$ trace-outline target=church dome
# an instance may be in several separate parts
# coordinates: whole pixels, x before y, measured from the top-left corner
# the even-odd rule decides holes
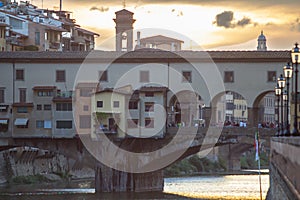
[[[264,34],[263,35],[263,31],[261,31],[261,35],[259,35],[258,40],[265,41],[266,41],[266,38]]]

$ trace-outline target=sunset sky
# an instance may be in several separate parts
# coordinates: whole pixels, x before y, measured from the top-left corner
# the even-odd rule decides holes
[[[252,0],[248,1],[240,0],[190,0],[186,1],[172,0],[163,1],[153,0],[126,0],[126,9],[134,13],[135,22],[133,28],[141,30],[142,37],[161,34],[168,36],[175,37],[171,32],[176,32],[186,37],[184,49],[196,49],[199,44],[203,49],[214,50],[255,50],[257,45],[257,39],[262,29],[267,39],[267,46],[269,50],[287,50],[291,49],[296,41],[300,42],[300,0]],[[80,26],[96,32],[101,35],[97,40],[97,49],[114,48],[112,42],[107,42],[107,39],[112,38],[115,32],[115,24],[113,20],[116,11],[123,9],[123,0],[63,0],[63,9],[68,10],[73,12],[72,16]],[[31,0],[32,4],[42,7],[43,1],[43,8],[58,9],[59,5],[59,0]],[[165,33],[160,33],[157,29],[165,29]]]

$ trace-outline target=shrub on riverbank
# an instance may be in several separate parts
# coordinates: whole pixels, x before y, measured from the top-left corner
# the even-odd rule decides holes
[[[240,159],[241,163],[241,169],[253,169],[258,168],[258,163],[255,159],[255,152],[253,151],[245,153]],[[260,162],[261,166],[266,167],[264,166],[269,166],[269,155],[265,152],[260,152]]]
[[[9,182],[13,184],[34,184],[47,182],[51,182],[51,181],[42,175],[31,175],[27,176],[18,176],[11,179],[13,180],[9,181]]]
[[[164,173],[166,177],[178,176],[185,175],[190,175],[200,173],[208,173],[224,171],[226,170],[225,165],[222,165],[222,162],[214,162],[206,158],[199,158],[199,156],[195,155],[192,156],[177,162],[165,169]]]

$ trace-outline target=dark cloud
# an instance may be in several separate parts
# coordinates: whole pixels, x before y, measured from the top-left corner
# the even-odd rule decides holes
[[[249,18],[248,17],[244,17],[236,22],[235,23],[234,17],[234,13],[231,11],[225,11],[219,14],[214,18],[217,20],[212,23],[217,25],[216,26],[227,28],[243,27],[248,25],[252,24],[257,27],[258,23],[254,22]]]
[[[94,11],[107,12],[109,9],[109,7],[102,7],[104,6],[98,7],[94,6],[90,8],[90,11]]]
[[[232,11],[225,11],[217,15],[216,16],[216,21],[214,22],[212,22],[218,26],[228,28],[232,28],[233,26],[232,22],[233,20],[233,15],[234,15]]]
[[[240,20],[237,22],[237,26],[242,26],[243,27],[252,23],[251,19],[246,17],[244,17],[244,18]]]

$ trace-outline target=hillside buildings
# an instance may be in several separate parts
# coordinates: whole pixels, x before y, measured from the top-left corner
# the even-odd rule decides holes
[[[5,0],[7,1],[2,1],[0,9],[0,51],[19,51],[23,50],[32,51],[89,51],[95,49],[95,37],[99,37],[99,34],[81,28],[76,23],[75,19],[71,19],[70,11],[59,11],[44,9],[40,9],[26,1],[21,1],[19,5],[16,1]]]

